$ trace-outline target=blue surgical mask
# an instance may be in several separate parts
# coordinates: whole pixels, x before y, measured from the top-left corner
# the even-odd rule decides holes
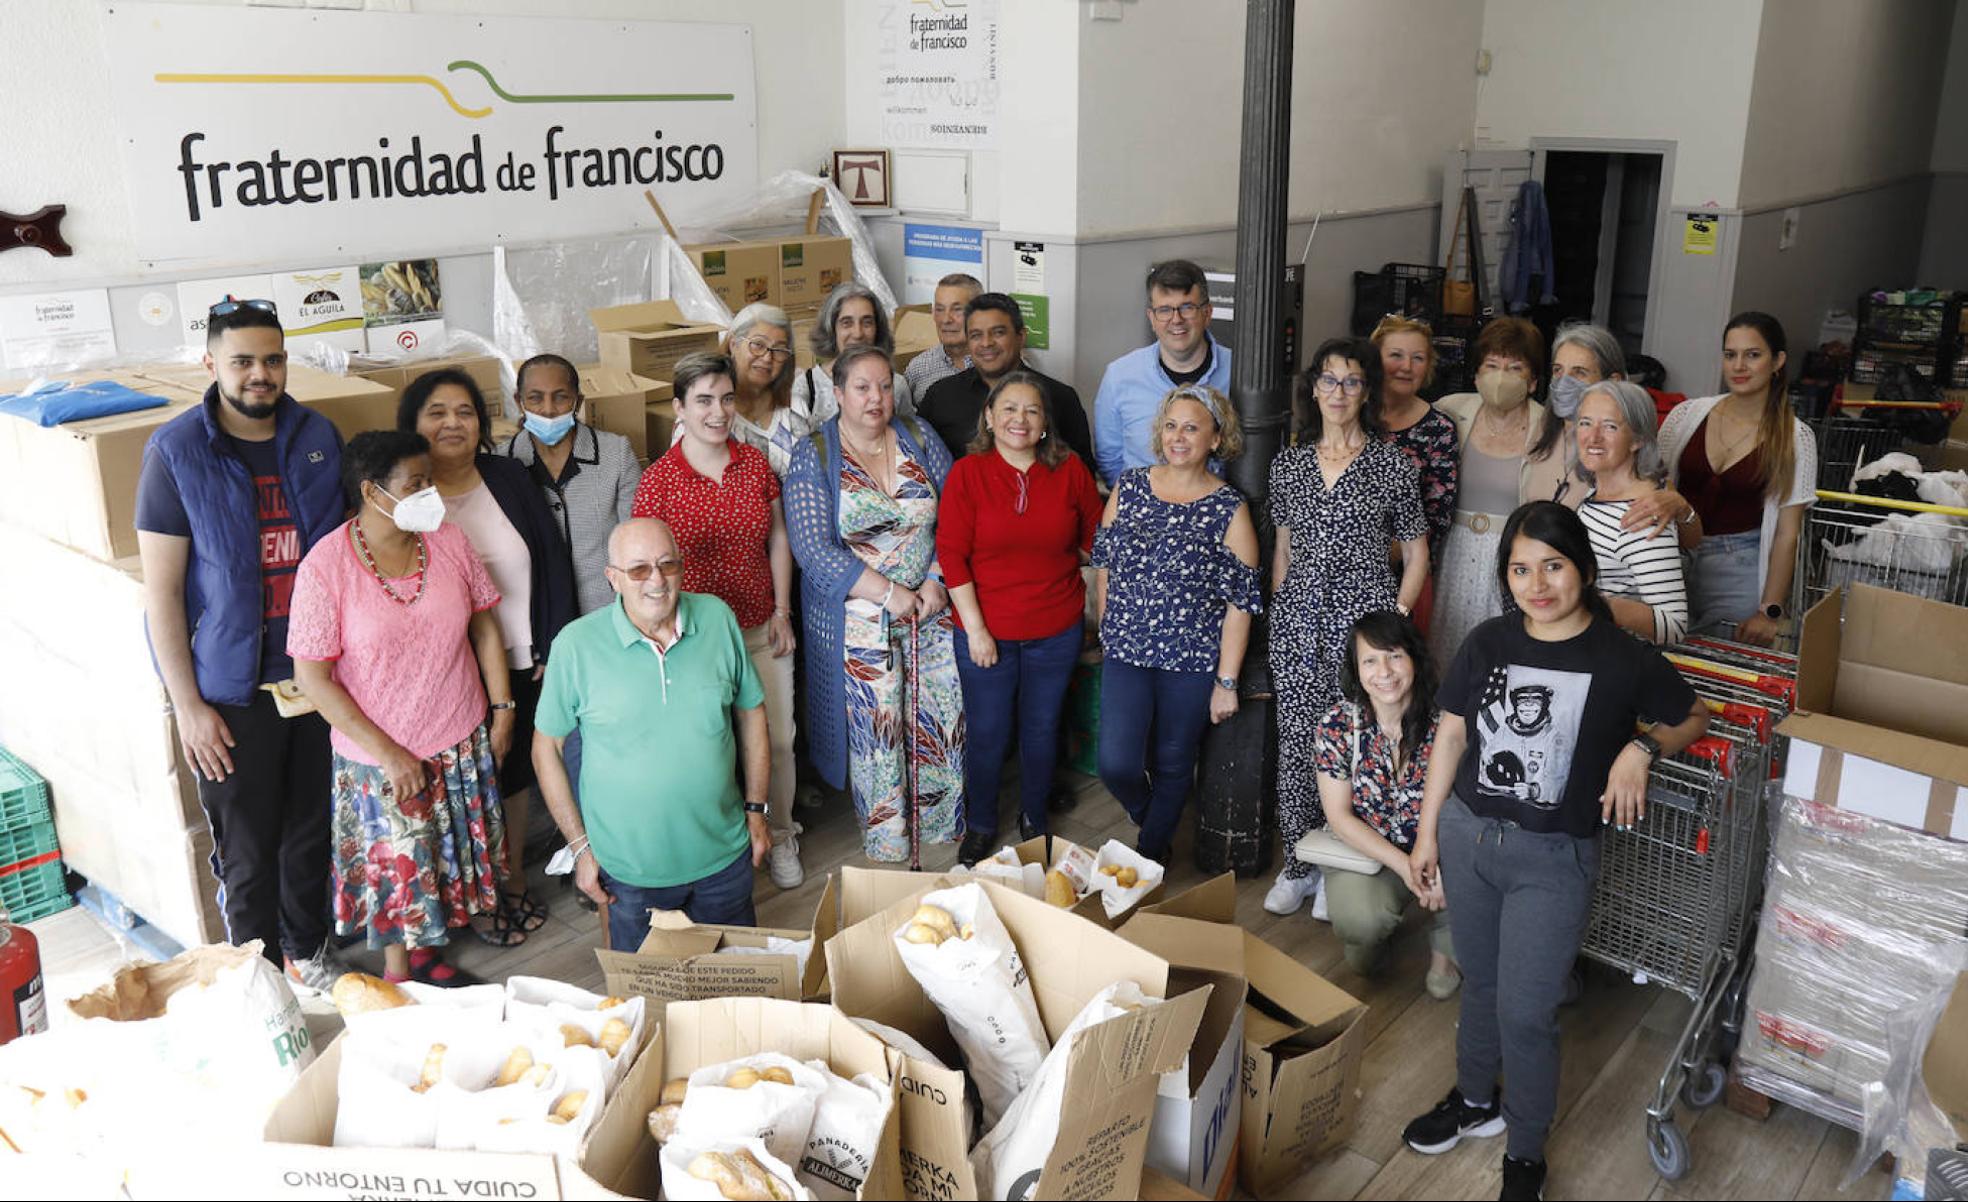
[[[570,433],[575,424],[575,418],[571,412],[557,417],[547,418],[528,411],[524,416],[524,425],[528,432],[548,446],[556,445]]]
[[[1548,392],[1549,406],[1558,418],[1569,421],[1575,416],[1588,384],[1568,375],[1557,375],[1552,379]]]

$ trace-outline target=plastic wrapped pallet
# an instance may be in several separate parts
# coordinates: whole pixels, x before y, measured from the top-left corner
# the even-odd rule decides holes
[[[1779,812],[1738,1061],[1756,1071],[1819,1094],[1848,1112],[1861,1109],[1868,1082],[1884,1079],[1891,1060],[1887,1023],[1920,999],[1922,966],[1951,961],[1968,942],[1968,846],[1789,796]]]

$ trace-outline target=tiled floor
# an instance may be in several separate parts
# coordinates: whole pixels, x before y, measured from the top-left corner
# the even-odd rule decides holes
[[[1875,1165],[1849,1193],[1836,1188],[1856,1147],[1855,1135],[1785,1106],[1760,1123],[1718,1107],[1681,1118],[1692,1150],[1692,1173],[1671,1185],[1654,1174],[1644,1147],[1644,1108],[1689,1006],[1681,996],[1593,971],[1581,1002],[1563,1012],[1565,1054],[1558,1120],[1550,1144],[1549,1198],[1660,1199],[1760,1199],[1887,1198],[1890,1181]],[[1425,929],[1410,920],[1383,975],[1368,981],[1346,969],[1330,928],[1303,915],[1279,919],[1260,907],[1268,877],[1239,883],[1238,919],[1243,925],[1370,1004],[1359,1123],[1348,1145],[1309,1170],[1285,1196],[1305,1198],[1494,1198],[1498,1191],[1499,1142],[1481,1140],[1440,1157],[1422,1157],[1402,1147],[1398,1134],[1408,1118],[1433,1104],[1452,1084],[1455,1004],[1434,1002],[1421,989],[1428,954]],[[525,972],[599,988],[602,978],[592,951],[602,942],[598,920],[535,868],[534,889],[553,909],[548,924],[517,949],[493,949],[467,937],[456,943],[455,961],[488,978]],[[760,873],[757,886],[761,924],[796,928],[809,922],[826,872],[845,864],[863,864],[857,832],[840,798],[815,817],[803,812],[806,885],[781,893]],[[100,984],[130,951],[78,908],[38,923],[50,996],[58,1001]],[[1056,819],[1055,832],[1090,847],[1133,832],[1116,803],[1095,782],[1085,781],[1077,810]],[[1179,844],[1169,883],[1179,889],[1203,878],[1187,857],[1186,842]],[[319,1035],[340,1024],[318,1000],[308,1005]],[[927,854],[926,867],[939,870],[955,862],[953,845]]]

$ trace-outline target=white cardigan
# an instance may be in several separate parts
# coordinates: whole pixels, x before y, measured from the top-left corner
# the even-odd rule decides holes
[[[1768,577],[1769,553],[1773,546],[1779,512],[1782,507],[1813,505],[1816,499],[1817,455],[1814,436],[1808,426],[1793,417],[1795,444],[1795,462],[1787,496],[1780,502],[1773,496],[1765,496],[1761,526],[1762,557],[1759,566],[1758,588],[1760,597]],[[1689,442],[1710,412],[1724,397],[1724,395],[1687,399],[1670,411],[1659,431],[1659,444],[1671,481],[1679,489],[1679,462]]]

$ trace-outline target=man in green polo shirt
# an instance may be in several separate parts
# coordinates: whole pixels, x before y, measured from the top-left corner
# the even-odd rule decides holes
[[[609,538],[607,576],[618,602],[571,622],[557,635],[538,704],[532,756],[548,809],[576,855],[575,884],[598,903],[609,904],[609,945],[630,952],[642,943],[652,909],[681,910],[697,924],[756,925],[752,874],[771,846],[765,816],[770,757],[763,692],[733,612],[719,598],[681,591],[682,555],[667,524],[653,518],[620,523]],[[563,741],[578,728],[582,737],[578,804],[563,759]],[[743,759],[743,791],[734,773],[734,710]]]

